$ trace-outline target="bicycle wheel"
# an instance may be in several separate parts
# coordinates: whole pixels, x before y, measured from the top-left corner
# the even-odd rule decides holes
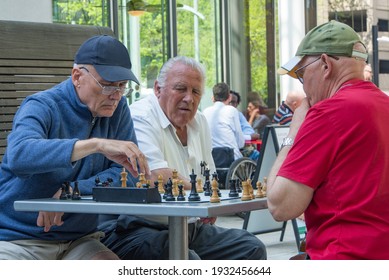
[[[244,157],[236,160],[232,163],[229,169],[227,174],[225,184],[227,190],[228,188],[230,179],[238,179],[241,181],[248,180],[246,179],[251,179],[252,181],[255,172],[256,166],[256,162],[250,158]]]

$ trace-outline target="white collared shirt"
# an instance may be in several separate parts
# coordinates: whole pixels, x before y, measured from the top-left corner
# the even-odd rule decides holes
[[[234,158],[237,159],[242,157],[240,150],[245,144],[245,140],[240,124],[239,115],[239,111],[234,107],[230,105],[226,105],[220,101],[216,101],[213,106],[206,108],[203,112],[208,122],[211,131],[212,137],[212,147],[229,147],[234,149]]]

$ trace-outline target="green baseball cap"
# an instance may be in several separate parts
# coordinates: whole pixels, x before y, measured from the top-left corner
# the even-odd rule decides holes
[[[320,55],[324,53],[329,55],[340,56],[354,57],[367,60],[368,54],[353,49],[355,43],[359,42],[363,44],[358,34],[349,26],[343,23],[338,22],[332,19],[331,21],[313,28],[312,30],[308,32],[301,42],[298,48],[295,56],[284,65],[279,68],[277,72],[281,75],[287,74],[296,79],[297,77],[294,71],[297,69],[297,65],[305,55]]]

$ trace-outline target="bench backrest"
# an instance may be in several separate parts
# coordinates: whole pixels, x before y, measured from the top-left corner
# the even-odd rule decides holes
[[[80,45],[87,39],[95,35],[106,34],[114,36],[112,30],[106,27],[71,25],[9,21],[0,21],[0,133],[0,163],[2,160],[6,146],[6,138],[12,128],[12,123],[14,115],[24,98],[29,95],[49,88],[56,84],[61,82],[69,77],[73,64],[74,56]]]

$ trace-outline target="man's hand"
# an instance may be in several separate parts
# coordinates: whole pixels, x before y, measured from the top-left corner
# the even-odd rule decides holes
[[[39,212],[39,214],[37,220],[37,226],[44,227],[44,231],[47,232],[49,231],[52,226],[60,226],[63,224],[62,217],[65,214],[62,212]]]
[[[73,162],[83,158],[91,154],[98,153],[102,154],[109,159],[123,166],[127,170],[135,177],[138,177],[138,171],[145,174],[146,177],[150,176],[150,172],[147,161],[145,156],[139,149],[136,144],[130,141],[115,140],[111,139],[91,138],[93,139],[80,140],[75,143],[71,160]]]
[[[145,156],[139,149],[135,143],[129,141],[107,140],[103,140],[102,143],[103,143],[101,151],[107,158],[121,165],[127,169],[134,177],[138,177],[138,166],[140,172],[145,174],[146,176],[150,176],[150,172],[147,161]]]
[[[65,214],[62,212],[39,212],[39,214],[37,220],[37,226],[44,227],[44,232],[48,232],[52,226],[60,226],[63,224],[62,217]],[[62,190],[60,189],[54,194],[53,198],[59,198]]]

